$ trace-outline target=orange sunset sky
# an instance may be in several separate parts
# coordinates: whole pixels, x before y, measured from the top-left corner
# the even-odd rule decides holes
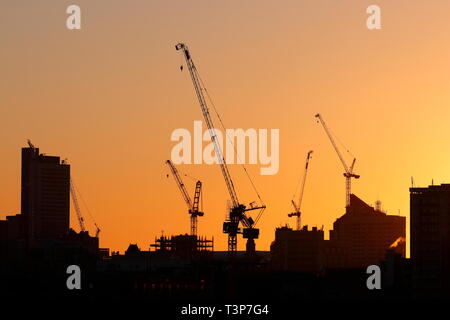
[[[0,2],[0,160],[0,218],[20,212],[20,148],[25,147],[27,137],[46,154],[70,159],[72,176],[101,229],[100,246],[122,251],[132,242],[144,249],[163,231],[166,235],[189,232],[189,219],[184,202],[165,164],[175,143],[170,141],[172,130],[179,128],[193,129],[193,120],[203,120],[187,69],[180,73],[181,56],[173,46],[180,41],[187,43],[200,73],[216,103],[226,127],[280,129],[280,171],[274,176],[260,176],[258,164],[247,166],[268,208],[259,224],[261,235],[257,243],[257,250],[268,250],[276,227],[286,224],[295,225],[287,216],[291,209],[290,201],[302,172],[306,151],[314,149],[302,206],[303,224],[325,226],[326,238],[333,222],[344,213],[345,193],[342,167],[321,126],[313,118],[320,111],[332,130],[357,158],[355,170],[362,178],[353,182],[353,192],[371,205],[379,198],[388,213],[409,217],[409,189],[412,175],[419,186],[450,182],[450,21],[450,2],[446,0],[427,1],[395,0],[352,0],[238,1],[232,0],[152,1],[26,1],[18,0]],[[215,250],[226,250],[226,236],[221,232],[228,195],[218,166],[180,165],[178,169],[203,181],[205,216],[199,219],[199,234],[215,238]],[[239,165],[231,165],[230,169],[241,201],[246,203],[257,199]],[[382,30],[369,31],[366,26],[366,7],[377,3],[382,9]],[[82,8],[82,30],[66,29],[66,6],[75,3]],[[189,192],[193,193],[195,181],[185,178]],[[84,210],[89,230],[95,231],[88,213]],[[72,209],[71,227],[79,229]],[[244,241],[239,237],[239,250],[244,248]]]

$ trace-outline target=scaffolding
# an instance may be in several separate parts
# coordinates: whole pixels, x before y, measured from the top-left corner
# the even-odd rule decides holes
[[[189,235],[185,234],[187,235],[165,236],[163,235],[155,239],[155,243],[154,243],[149,246],[154,248],[156,252],[162,252],[171,253],[175,255],[182,256],[190,256],[194,254],[201,253],[206,253],[213,252],[214,248],[214,238],[210,239],[203,237],[193,235]]]

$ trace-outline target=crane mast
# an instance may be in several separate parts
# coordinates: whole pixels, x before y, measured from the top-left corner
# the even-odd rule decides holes
[[[196,237],[197,233],[197,217],[205,214],[199,210],[202,185],[201,181],[197,181],[196,184],[194,196],[194,200],[192,201],[182,180],[177,169],[170,160],[167,160],[166,163],[169,167],[179,189],[188,208],[188,212],[190,215],[190,234]]]
[[[203,212],[199,211],[200,200],[202,188],[202,182],[197,180],[196,184],[194,196],[193,206],[191,211],[189,212],[191,215],[190,220],[191,218],[191,235],[197,235],[197,221],[198,221],[197,217],[199,216],[203,216],[204,214]]]
[[[301,228],[301,210],[300,212],[303,197],[306,180],[308,170],[309,162],[311,158],[313,152],[312,150],[307,153],[307,155],[305,165],[304,172],[302,180],[301,185],[298,201],[296,204],[292,198],[291,202],[294,208],[294,212],[288,214],[288,217],[296,217],[296,230],[300,230]]]
[[[178,50],[182,50],[194,87],[203,116],[208,128],[211,140],[213,143],[218,161],[230,198],[232,206],[228,216],[223,225],[223,232],[228,234],[228,251],[232,253],[236,252],[237,248],[237,234],[243,232],[243,237],[247,239],[247,252],[254,252],[255,248],[254,239],[257,239],[259,235],[259,229],[254,228],[258,218],[255,222],[251,217],[246,216],[245,212],[252,210],[261,210],[258,216],[259,218],[266,205],[258,206],[251,206],[247,209],[245,205],[239,203],[238,197],[218,140],[203,91],[199,75],[191,56],[188,47],[183,43],[179,43],[174,47]],[[245,228],[241,231],[239,227],[240,221]]]
[[[351,179],[353,178],[357,179],[361,177],[353,172],[353,171],[356,160],[354,157],[350,166],[348,166],[344,159],[327,126],[325,122],[320,114],[316,114],[315,116],[322,125],[329,139],[339,158],[343,166],[345,171],[343,174],[346,179],[346,207],[350,206],[351,183]]]

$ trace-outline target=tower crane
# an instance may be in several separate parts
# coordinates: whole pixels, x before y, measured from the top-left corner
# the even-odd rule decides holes
[[[354,173],[353,169],[356,161],[355,156],[350,166],[348,166],[343,157],[332,136],[325,122],[320,114],[316,114],[315,116],[322,125],[324,129],[342,164],[345,172],[343,174],[346,180],[346,207],[350,206],[351,183],[351,179],[353,178],[357,179],[360,178],[360,175]]]
[[[70,188],[72,196],[72,199],[77,216],[80,226],[80,230],[82,231],[86,231],[86,229],[84,223],[84,219],[81,213],[81,211],[78,202],[78,198],[77,193],[79,194],[93,221],[93,223],[96,229],[95,235],[98,239],[99,234],[101,231],[93,217],[91,213],[90,215],[89,209],[81,196],[81,195],[75,186],[75,185],[72,179],[70,179]]]
[[[304,190],[308,168],[309,162],[311,158],[313,152],[312,150],[307,153],[305,165],[304,172],[301,184],[299,196],[298,201],[296,204],[293,198],[291,202],[294,208],[294,212],[288,214],[288,217],[297,217],[297,225],[296,230],[300,230],[301,226],[301,207]]]
[[[233,255],[237,249],[237,234],[242,233],[244,239],[247,239],[246,249],[249,254],[255,252],[255,244],[254,239],[259,238],[259,230],[255,226],[266,207],[264,204],[258,205],[251,203],[248,208],[239,202],[237,194],[220,146],[209,111],[209,109],[203,92],[204,88],[202,87],[201,80],[188,48],[184,43],[178,43],[175,48],[182,51],[188,68],[199,103],[203,116],[208,128],[211,140],[213,143],[218,161],[231,201],[231,207],[223,226],[223,232],[228,234],[228,252]],[[247,211],[260,210],[255,220],[245,214]],[[239,226],[240,222],[243,226],[242,231]]]
[[[74,183],[72,178],[70,178],[70,192],[72,197],[72,201],[77,217],[81,232],[85,232],[86,230],[85,221],[83,216],[82,215],[78,200],[77,191]],[[98,236],[101,231],[94,219],[93,223],[96,228],[95,238],[96,236],[98,239]],[[64,164],[69,164],[69,160],[65,159],[61,161]],[[86,209],[87,207],[85,203]],[[93,219],[92,214],[91,217]]]
[[[80,226],[80,230],[83,232],[87,231],[84,223],[84,219],[81,214],[81,211],[79,205],[78,200],[73,182],[72,178],[71,180],[70,178],[70,191],[72,196],[72,200],[77,217]]]
[[[196,184],[194,195],[194,200],[192,201],[180,176],[178,171],[170,160],[167,160],[166,163],[170,169],[173,176],[188,208],[188,212],[190,215],[190,234],[196,237],[197,233],[197,217],[205,214],[199,210],[200,200],[202,188],[202,182],[198,180]]]

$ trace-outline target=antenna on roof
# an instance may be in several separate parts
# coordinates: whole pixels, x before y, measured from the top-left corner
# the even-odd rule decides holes
[[[380,212],[382,211],[381,204],[381,200],[376,200],[375,205],[375,210]]]

